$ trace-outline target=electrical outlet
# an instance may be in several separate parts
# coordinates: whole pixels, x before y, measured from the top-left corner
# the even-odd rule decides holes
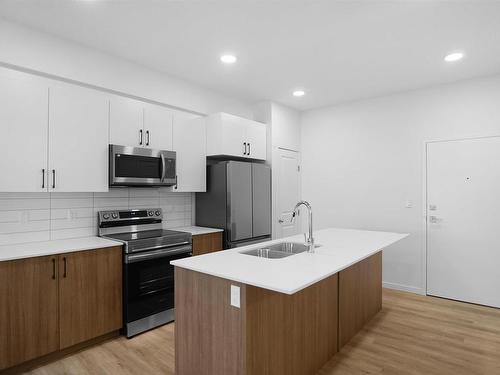
[[[231,291],[230,289],[231,297],[231,306],[233,306],[239,308],[240,308],[240,287],[233,285],[231,285]]]

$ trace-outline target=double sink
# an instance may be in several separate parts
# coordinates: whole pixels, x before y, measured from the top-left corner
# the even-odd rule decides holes
[[[259,257],[264,258],[275,259],[284,258],[296,254],[308,251],[308,246],[304,244],[300,243],[290,242],[283,242],[264,247],[245,251],[242,251],[241,254]]]

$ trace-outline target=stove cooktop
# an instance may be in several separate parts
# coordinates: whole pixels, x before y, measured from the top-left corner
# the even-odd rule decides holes
[[[122,241],[129,242],[138,240],[142,240],[160,238],[166,240],[170,237],[177,237],[180,235],[186,235],[186,232],[159,229],[157,230],[148,230],[136,232],[132,232],[111,234],[106,235],[106,237]]]

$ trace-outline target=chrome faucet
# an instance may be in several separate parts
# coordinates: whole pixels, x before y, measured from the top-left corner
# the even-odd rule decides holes
[[[291,218],[291,222],[293,222],[294,218],[296,217],[298,212],[298,208],[302,205],[304,205],[308,210],[309,232],[307,238],[305,233],[304,235],[306,238],[306,244],[308,247],[308,252],[314,252],[314,240],[313,235],[312,214],[312,208],[310,204],[306,201],[299,201],[295,206],[293,210],[293,213]]]

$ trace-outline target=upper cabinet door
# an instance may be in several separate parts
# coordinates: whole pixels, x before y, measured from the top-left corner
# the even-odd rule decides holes
[[[2,146],[0,150],[0,192],[38,192],[47,190],[47,147],[48,125],[48,84],[45,79],[13,70],[0,68],[0,122]]]
[[[223,155],[230,155],[244,157],[246,154],[246,127],[245,120],[241,118],[227,114],[222,114],[222,148],[221,150]]]
[[[146,104],[144,108],[144,146],[156,149],[165,150],[172,150],[173,145],[172,142],[172,122],[173,115],[171,110],[157,105],[148,105]]]
[[[207,156],[232,156],[242,158],[266,160],[266,125],[261,123],[224,113],[215,113],[207,117]]]
[[[247,128],[246,138],[247,146],[247,157],[254,159],[266,160],[266,126],[265,124],[253,121],[248,121]]]
[[[174,150],[178,154],[176,155],[177,185],[173,187],[173,191],[182,192],[206,192],[206,121],[204,117],[200,117],[189,113],[176,112],[174,115],[173,140]]]
[[[76,86],[56,83],[50,87],[49,114],[49,191],[80,192],[97,192],[108,191],[108,161],[109,101],[107,95],[96,91]]]
[[[119,145],[141,147],[145,147],[146,139],[146,135],[144,129],[144,103],[133,99],[117,96],[112,96],[110,100],[110,143]]]
[[[215,113],[207,117],[207,156],[224,155],[242,157],[246,157],[245,148],[246,126],[243,119],[239,117],[224,113]]]

